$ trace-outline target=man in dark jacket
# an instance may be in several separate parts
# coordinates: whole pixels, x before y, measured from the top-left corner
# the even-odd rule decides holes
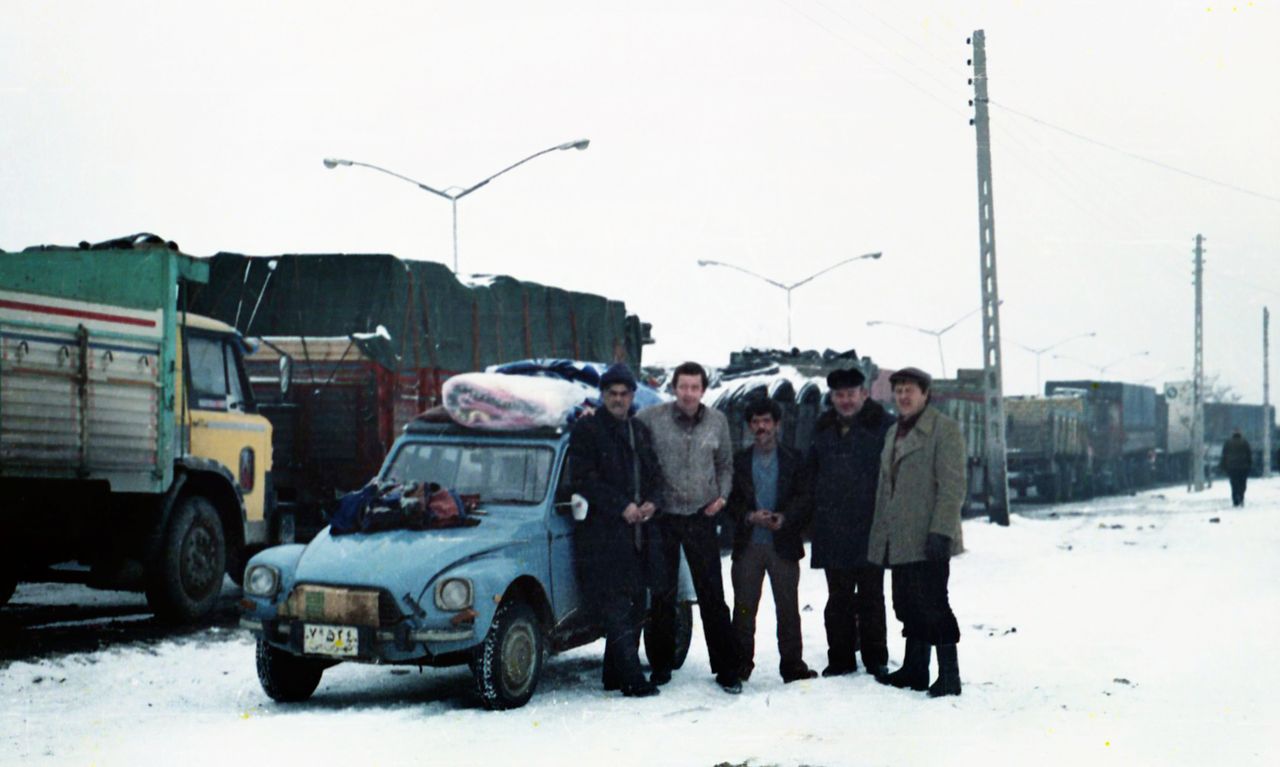
[[[600,380],[604,408],[575,422],[568,449],[572,489],[588,501],[587,516],[576,526],[574,542],[580,587],[587,604],[595,611],[605,631],[603,679],[605,690],[621,690],[625,696],[640,697],[657,694],[659,689],[643,676],[638,656],[639,637],[644,618],[645,591],[662,583],[659,533],[651,521],[661,502],[661,475],[648,428],[632,417],[631,408],[636,388],[634,376],[626,365],[616,364],[608,368]]]
[[[855,368],[832,371],[827,378],[832,407],[819,417],[807,461],[813,503],[812,544],[812,568],[825,570],[829,590],[824,616],[828,645],[828,663],[823,676],[840,676],[857,670],[855,655],[860,649],[864,665],[873,675],[886,673],[888,659],[884,591],[884,571],[880,564],[867,561],[868,539],[874,513],[881,451],[886,433],[894,421],[881,405],[870,399],[862,372]]]
[[[1230,481],[1233,507],[1243,507],[1248,477],[1252,467],[1252,448],[1242,435],[1241,431],[1237,428],[1223,446],[1220,467],[1227,475]]]
[[[763,398],[748,403],[744,415],[755,443],[734,455],[733,488],[725,511],[736,521],[731,574],[734,593],[733,623],[741,651],[741,680],[748,680],[754,668],[755,628],[764,575],[768,574],[776,610],[780,673],[785,683],[817,676],[804,662],[798,595],[800,571],[799,561],[805,554],[801,535],[809,517],[800,455],[777,441],[777,433],[782,417],[781,407],[773,399]]]

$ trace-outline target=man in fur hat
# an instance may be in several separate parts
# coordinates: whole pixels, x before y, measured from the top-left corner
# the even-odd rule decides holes
[[[857,670],[856,653],[860,651],[864,665],[871,674],[884,674],[888,660],[883,567],[868,560],[868,539],[874,513],[881,453],[885,437],[894,420],[880,404],[870,399],[863,373],[856,368],[834,370],[827,376],[831,407],[819,417],[807,459],[813,504],[812,539],[812,568],[825,570],[829,596],[823,613],[828,643],[828,664],[822,676],[841,676]]]

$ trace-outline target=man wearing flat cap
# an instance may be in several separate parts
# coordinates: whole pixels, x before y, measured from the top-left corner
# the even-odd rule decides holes
[[[885,437],[894,420],[880,404],[870,399],[863,373],[855,368],[833,370],[827,377],[831,407],[819,417],[806,462],[813,506],[811,567],[824,570],[828,586],[828,597],[824,615],[829,660],[823,677],[841,676],[857,670],[856,654],[860,651],[864,666],[873,674],[886,674],[888,661],[883,566],[868,559],[868,540],[874,512],[880,457]]]
[[[665,582],[661,569],[660,536],[652,519],[661,503],[662,480],[649,429],[632,416],[631,409],[637,384],[628,366],[618,363],[609,367],[600,379],[603,408],[575,422],[568,447],[571,487],[589,502],[586,517],[576,526],[574,548],[581,591],[606,633],[602,680],[605,690],[619,690],[627,697],[644,697],[657,694],[659,689],[644,677],[638,656],[638,645],[644,617],[645,591]]]
[[[886,439],[881,456],[878,489],[868,551],[869,560],[891,568],[893,608],[896,616],[902,623],[906,646],[902,668],[878,679],[888,685],[922,691],[927,689],[931,697],[961,694],[957,655],[959,628],[948,599],[949,559],[962,551],[961,512],[966,495],[966,449],[960,426],[928,403],[932,377],[918,368],[906,367],[889,376],[899,414],[898,426]],[[938,681],[929,686],[929,664],[934,647],[938,655]]]

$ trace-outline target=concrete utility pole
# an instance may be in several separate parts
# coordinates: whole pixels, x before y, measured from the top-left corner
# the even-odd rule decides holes
[[[1271,457],[1272,453],[1271,436],[1274,419],[1269,400],[1269,308],[1263,307],[1263,411],[1264,417],[1262,449],[1263,460],[1262,477],[1267,478],[1271,476]]]
[[[1195,299],[1192,435],[1191,482],[1194,492],[1199,492],[1204,489],[1205,481],[1204,452],[1204,394],[1202,298],[1203,288],[1203,236],[1197,233],[1196,238],[1194,279]]]
[[[970,39],[973,49],[974,76],[969,83],[974,86],[975,117],[970,122],[976,127],[983,334],[984,371],[983,380],[985,430],[985,495],[989,521],[1002,525],[1009,525],[1005,419],[1003,404],[998,285],[997,278],[987,82],[984,30],[976,30]]]

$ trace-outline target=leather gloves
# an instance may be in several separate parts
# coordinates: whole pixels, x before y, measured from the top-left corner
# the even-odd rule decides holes
[[[926,540],[925,549],[925,555],[927,560],[932,561],[945,561],[949,559],[951,555],[951,538],[942,534],[934,533],[929,533]]]

